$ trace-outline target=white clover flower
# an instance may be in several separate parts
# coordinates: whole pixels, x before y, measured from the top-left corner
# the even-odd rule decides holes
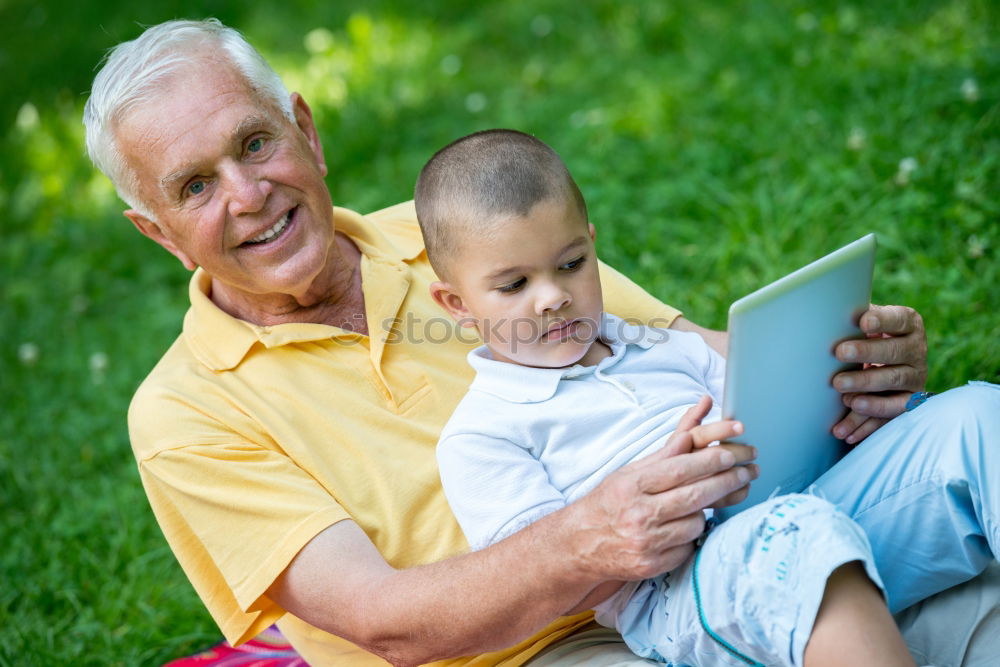
[[[571,125],[576,128],[581,128],[587,126],[594,126],[603,124],[606,120],[606,114],[603,108],[594,108],[587,110],[578,110],[572,113],[569,120]]]
[[[453,76],[459,73],[462,67],[462,61],[461,57],[455,54],[448,54],[441,61],[440,66],[441,72],[447,76]]]
[[[799,15],[796,20],[796,24],[799,30],[806,32],[810,32],[818,26],[818,21],[812,13],[806,12]]]
[[[916,171],[919,165],[918,161],[913,157],[905,157],[899,163],[897,172],[895,176],[895,182],[900,186],[908,185],[911,179],[911,175]]]
[[[975,259],[982,257],[984,254],[986,247],[985,241],[976,235],[971,235],[967,241],[967,252],[969,257]]]
[[[312,30],[305,35],[304,42],[304,46],[308,52],[315,55],[328,52],[334,46],[334,36],[332,32],[326,28],[321,27]]]
[[[89,359],[89,367],[92,373],[101,373],[106,370],[108,363],[108,358],[106,354],[102,352],[94,352]]]
[[[465,99],[465,108],[471,113],[478,113],[482,111],[487,107],[488,101],[486,95],[480,92],[474,92],[467,95]]]
[[[850,131],[846,143],[847,148],[852,151],[860,151],[865,148],[867,139],[864,131],[862,128],[855,126]]]
[[[961,85],[961,92],[965,100],[970,103],[978,101],[980,97],[980,93],[977,81],[973,78],[969,77],[964,80]]]
[[[73,313],[78,315],[86,312],[90,305],[89,300],[84,294],[76,294],[71,301],[70,308]]]
[[[34,365],[37,361],[39,356],[39,348],[34,342],[24,342],[18,348],[18,358],[21,363],[26,366]]]
[[[530,27],[531,31],[538,37],[544,37],[550,34],[554,26],[553,20],[548,16],[544,14],[541,14],[534,17],[531,22]]]
[[[15,125],[19,130],[27,132],[37,127],[40,119],[37,108],[30,102],[25,102],[20,108],[16,116]]]

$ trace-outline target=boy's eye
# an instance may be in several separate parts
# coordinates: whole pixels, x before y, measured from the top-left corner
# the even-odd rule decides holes
[[[579,268],[583,265],[586,260],[586,256],[582,256],[564,264],[559,268],[562,270],[569,271],[573,271]]]
[[[495,289],[502,293],[512,293],[517,291],[523,287],[526,283],[526,279],[522,277],[514,281],[500,286]]]

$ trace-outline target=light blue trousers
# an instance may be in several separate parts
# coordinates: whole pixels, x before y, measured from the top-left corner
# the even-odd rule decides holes
[[[975,577],[1000,553],[1000,386],[982,382],[974,382],[933,397],[910,412],[897,417],[859,445],[814,484],[814,492],[832,502],[861,526],[868,535],[892,612],[896,612],[935,593]]]
[[[615,624],[636,654],[674,664],[746,664],[747,657],[765,664],[799,665],[828,576],[837,565],[854,560],[862,560],[874,582],[882,585],[892,612],[977,576],[1000,552],[1000,386],[976,382],[934,397],[878,430],[815,483],[810,492],[836,506],[790,495],[788,508],[777,498],[738,515],[712,531],[701,550],[700,560],[639,586]],[[700,591],[695,591],[693,569],[700,577]]]

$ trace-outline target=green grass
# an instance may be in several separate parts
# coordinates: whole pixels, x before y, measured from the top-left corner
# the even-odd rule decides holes
[[[930,388],[940,390],[974,378],[1000,381],[1000,198],[1000,9],[989,0],[944,2],[530,2],[285,2],[267,5],[206,0],[133,9],[131,3],[89,1],[64,5],[0,2],[0,76],[4,84],[0,123],[6,149],[0,159],[1,246],[0,410],[0,626],[5,629],[0,665],[156,664],[210,644],[219,635],[164,544],[140,488],[125,433],[125,409],[133,389],[178,332],[185,307],[186,274],[178,263],[131,229],[109,187],[84,160],[79,114],[100,50],[138,33],[137,26],[176,16],[216,15],[242,29],[314,106],[331,166],[329,181],[336,203],[367,212],[409,198],[418,168],[433,151],[462,134],[489,127],[515,127],[537,134],[563,154],[588,200],[603,257],[699,323],[722,329],[729,302],[870,230],[879,234],[875,300],[915,306],[925,317],[931,349]],[[918,164],[904,184],[897,175],[905,157]]]

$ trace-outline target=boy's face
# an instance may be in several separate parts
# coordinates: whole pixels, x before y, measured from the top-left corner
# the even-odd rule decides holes
[[[433,297],[463,325],[476,327],[496,359],[522,365],[542,367],[564,367],[578,362],[595,363],[586,358],[598,333],[603,304],[594,245],[594,229],[584,218],[574,202],[552,199],[537,202],[526,216],[509,218],[494,225],[494,238],[476,237],[460,239],[458,254],[450,259],[448,266],[451,281],[436,283],[430,287]]]

